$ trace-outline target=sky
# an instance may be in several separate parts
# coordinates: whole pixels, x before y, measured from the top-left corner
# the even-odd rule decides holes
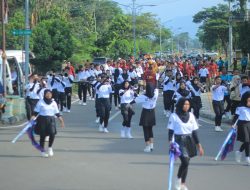
[[[199,25],[192,22],[192,18],[193,16],[204,8],[209,8],[207,7],[215,6],[220,3],[227,3],[223,0],[136,0],[136,4],[141,5],[147,5],[152,4],[158,6],[152,7],[143,7],[143,9],[139,11],[142,12],[151,12],[156,15],[157,18],[161,20],[161,23],[165,26],[169,28],[176,34],[183,32],[189,32],[190,36],[190,37],[194,38],[198,29]],[[132,5],[132,0],[113,0],[115,1],[122,4],[128,5]],[[131,9],[127,8],[121,6],[124,10],[127,13],[131,12]]]

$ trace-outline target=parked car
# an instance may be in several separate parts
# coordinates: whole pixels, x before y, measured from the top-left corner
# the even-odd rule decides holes
[[[94,57],[93,63],[98,65],[102,65],[106,63],[107,63],[108,59],[109,58],[103,57],[96,57],[95,59]]]

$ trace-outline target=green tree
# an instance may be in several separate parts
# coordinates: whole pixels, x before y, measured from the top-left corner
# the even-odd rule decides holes
[[[74,50],[74,46],[73,41],[71,35],[71,30],[69,25],[64,21],[57,19],[47,20],[40,22],[34,30],[32,35],[34,43],[33,50],[36,56],[34,63],[37,67],[38,70],[43,72],[47,71],[52,68],[60,69],[62,61],[71,57]]]
[[[200,39],[205,47],[205,48],[210,50],[214,48],[215,47],[221,46],[226,54],[227,52],[228,40],[228,27],[229,13],[229,9],[227,5],[219,4],[218,6],[214,6],[210,8],[206,8],[203,10],[194,15],[193,20],[193,22],[197,23],[201,23],[200,29],[199,33],[203,36],[199,35],[198,37],[203,37]]]

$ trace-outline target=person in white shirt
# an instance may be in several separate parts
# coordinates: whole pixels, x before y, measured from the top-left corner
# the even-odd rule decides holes
[[[236,160],[237,162],[241,162],[242,152],[245,150],[246,161],[249,166],[250,164],[250,91],[244,93],[241,100],[241,105],[236,110],[236,116],[234,119],[235,122],[238,118],[237,125],[237,141],[243,142],[239,150],[235,152]]]
[[[195,116],[195,117],[198,121],[200,114],[199,114],[201,107],[202,109],[201,93],[205,91],[204,90],[202,86],[199,82],[199,81],[198,77],[194,77],[192,81],[191,80],[191,85],[189,85],[189,89],[190,89],[192,95],[191,102],[191,107],[193,108],[193,112]]]
[[[107,130],[109,119],[111,107],[110,100],[110,94],[112,94],[112,88],[110,84],[109,78],[108,78],[105,76],[103,76],[101,80],[101,83],[97,86],[98,94],[98,99],[100,111],[100,123],[99,130],[100,132],[109,133],[108,128]]]
[[[222,118],[224,111],[224,95],[227,90],[227,87],[226,87],[221,84],[222,82],[221,78],[218,75],[215,79],[215,85],[212,86],[212,103],[215,114],[215,131],[220,132],[224,130],[221,128],[221,124]]]
[[[130,86],[136,86],[134,85],[138,84],[138,77],[134,67],[131,67],[128,72],[128,74],[131,80],[130,84],[132,85]]]
[[[66,98],[65,99],[65,103],[64,105],[65,109],[64,111],[69,113],[71,109],[71,105],[72,89],[72,85],[74,81],[74,76],[72,74],[68,74],[71,72],[69,72],[70,68],[68,67],[65,68],[65,73],[63,79],[64,84],[65,82],[65,94]]]
[[[99,92],[97,88],[101,83],[101,80],[102,74],[99,74],[96,79],[96,80],[92,82],[93,87],[95,91],[95,102],[96,118],[96,123],[99,123],[100,121],[100,105],[98,96]]]
[[[118,82],[118,81],[119,76],[123,73],[123,71],[120,67],[120,63],[116,63],[114,70],[114,75],[113,73],[114,77],[114,103],[117,110],[120,104],[120,98],[119,94],[120,86],[120,82]]]
[[[29,98],[28,98],[31,112],[32,115],[34,112],[34,110],[36,105],[39,100],[39,95],[37,93],[38,89],[39,91],[40,86],[39,79],[37,74],[33,74],[32,77],[32,83],[31,81],[28,85],[28,87],[27,91],[29,91]]]
[[[165,113],[166,117],[169,117],[172,112],[173,114],[174,109],[174,105],[173,96],[175,92],[176,89],[175,84],[174,77],[172,71],[173,70],[166,70],[166,76],[163,82],[163,92],[164,110],[164,115]]]
[[[205,64],[203,64],[201,69],[199,71],[200,82],[204,84],[206,84],[207,79],[209,75],[209,71],[208,70],[205,66]]]
[[[86,104],[87,98],[87,94],[88,82],[87,80],[90,76],[89,72],[81,65],[80,64],[79,70],[77,74],[78,80],[78,92],[79,100],[80,98],[79,104],[81,104],[85,106],[88,104]]]
[[[56,125],[55,116],[57,116],[60,122],[62,128],[64,128],[64,122],[59,112],[57,104],[52,98],[52,92],[48,89],[47,88],[44,92],[44,98],[38,102],[35,108],[34,113],[35,113],[32,117],[33,120],[38,115],[37,122],[35,129],[35,133],[40,135],[40,145],[44,150],[45,138],[47,136],[49,136],[49,140],[48,151],[49,152],[41,151],[42,157],[47,157],[51,156],[52,157],[54,155],[52,147],[57,131],[56,130]]]
[[[186,178],[187,176],[189,163],[191,158],[197,155],[197,147],[201,156],[204,155],[204,151],[201,144],[200,144],[197,132],[198,128],[198,126],[196,122],[195,117],[190,111],[189,113],[190,107],[190,103],[189,99],[181,98],[176,105],[176,112],[172,114],[171,115],[167,126],[169,130],[169,142],[176,142],[179,146],[181,152],[181,156],[179,157],[181,161],[181,164],[178,171],[175,187],[178,190],[187,190],[186,184]]]
[[[241,79],[242,83],[241,81],[240,90],[240,94],[242,98],[243,94],[249,91],[250,91],[250,84],[248,82],[248,77],[246,76],[242,76]]]
[[[175,93],[174,98],[176,103],[178,102],[180,98],[184,98],[191,99],[192,95],[190,91],[189,89],[188,91],[185,81],[181,81],[179,84],[179,87]]]
[[[52,76],[50,84],[52,92],[53,98],[55,100],[58,105],[59,103],[59,98],[58,85],[59,85],[61,81],[58,76],[56,76],[55,70],[52,70]]]
[[[143,127],[144,137],[146,145],[144,152],[150,153],[149,152],[153,151],[154,146],[153,145],[154,136],[153,133],[153,126],[157,125],[156,124],[155,113],[155,108],[159,93],[159,90],[155,88],[154,84],[148,83],[146,85],[146,90],[145,94],[140,95],[135,99],[135,103],[142,103],[142,107],[143,107],[141,114],[140,121],[139,125]]]
[[[135,113],[134,111],[131,103],[132,103],[136,95],[130,85],[129,81],[124,81],[124,82],[121,89],[120,88],[119,93],[121,100],[121,113],[123,117],[123,121],[121,131],[121,138],[126,138],[124,137],[131,139],[133,138],[131,134],[131,123],[132,117]]]

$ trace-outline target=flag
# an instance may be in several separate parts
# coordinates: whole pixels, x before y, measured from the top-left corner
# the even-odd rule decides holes
[[[174,170],[174,163],[177,158],[181,155],[181,150],[180,152],[179,146],[176,142],[172,141],[170,145],[169,156],[169,173],[168,186],[168,190],[171,190],[172,188],[172,181]]]
[[[34,133],[34,131],[35,123],[32,127],[28,128],[27,132],[28,136],[31,141],[32,145],[38,150],[42,152],[44,152],[44,148],[41,147],[39,143],[35,140]]]
[[[224,160],[226,155],[228,152],[228,150],[231,150],[232,151],[235,140],[236,136],[236,130],[235,128],[231,128],[231,129],[225,140],[222,145],[215,159],[217,161],[221,154],[221,157],[222,155],[221,159]]]
[[[233,151],[236,138],[236,129],[232,129],[232,133],[231,136],[227,142],[222,152],[221,156],[221,160],[224,160],[226,157],[228,153]]]

